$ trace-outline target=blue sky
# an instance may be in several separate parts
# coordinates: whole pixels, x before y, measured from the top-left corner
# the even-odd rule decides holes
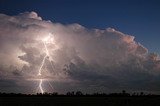
[[[0,3],[0,13],[2,13],[10,15],[16,15],[23,12],[28,11],[34,11],[38,13],[42,18],[46,20],[50,20],[53,22],[57,22],[65,24],[78,23],[88,28],[95,28],[104,29],[108,27],[111,27],[124,33],[129,34],[135,36],[136,40],[142,44],[149,49],[149,52],[156,52],[160,54],[160,35],[159,37],[160,29],[160,1],[158,0],[1,0]]]

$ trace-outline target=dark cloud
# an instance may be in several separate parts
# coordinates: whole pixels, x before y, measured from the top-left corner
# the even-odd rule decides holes
[[[6,91],[14,92],[16,88],[16,90],[25,87],[23,88],[27,88],[23,91],[23,89],[17,91],[26,92],[31,88],[37,87],[32,82],[37,82],[37,74],[43,59],[45,55],[45,50],[44,45],[42,41],[52,32],[54,38],[54,42],[48,43],[47,46],[50,55],[45,61],[42,73],[44,78],[47,78],[52,84],[55,91],[63,92],[70,90],[81,90],[85,92],[92,92],[99,91],[103,92],[116,91],[120,90],[125,89],[132,91],[139,91],[137,90],[152,92],[158,92],[159,88],[160,77],[160,63],[159,56],[154,53],[148,53],[148,50],[142,45],[134,40],[134,36],[128,35],[118,31],[112,28],[108,28],[103,30],[99,29],[88,29],[78,24],[63,25],[59,23],[53,23],[49,21],[45,21],[34,12],[26,12],[20,14],[16,16],[9,16],[4,14],[0,14],[0,62],[1,66],[0,75],[3,81],[0,84],[0,89],[4,89],[6,87]],[[13,89],[9,89],[9,88],[4,85],[8,84],[8,80],[12,82]],[[46,91],[52,91],[47,84],[46,80],[44,84]]]

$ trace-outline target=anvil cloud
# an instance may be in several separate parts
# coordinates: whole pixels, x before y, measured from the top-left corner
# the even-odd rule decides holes
[[[51,50],[55,48],[55,45],[48,45],[49,50],[51,58],[53,58],[52,64],[55,66],[53,70],[50,65],[46,60],[43,75],[47,77],[53,86],[55,91],[59,92],[63,92],[76,90],[80,90],[84,92],[108,92],[119,91],[125,89],[129,91],[136,91],[159,92],[160,86],[160,62],[158,54],[154,53],[148,53],[148,49],[139,43],[134,40],[134,36],[128,35],[116,30],[112,28],[108,28],[103,30],[99,29],[88,29],[76,23],[74,24],[65,25],[58,23],[53,23],[49,21],[45,21],[34,12],[27,12],[14,16],[9,16],[4,14],[0,14],[0,79],[0,91],[9,92],[20,92],[31,93],[35,92],[34,89],[36,88],[34,79],[38,71],[38,69],[45,54],[43,49],[43,45],[41,41],[46,36],[51,32],[54,36],[55,43],[58,49],[54,51]],[[53,92],[49,88],[48,91]],[[46,86],[46,92],[47,90],[47,84]],[[30,91],[31,88],[33,91]]]

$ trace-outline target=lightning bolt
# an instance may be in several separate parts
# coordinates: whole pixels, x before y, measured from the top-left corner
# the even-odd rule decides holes
[[[42,41],[44,45],[45,51],[45,55],[43,59],[39,69],[38,72],[38,76],[42,76],[42,69],[44,65],[45,61],[47,58],[48,57],[50,57],[49,55],[49,52],[47,47],[47,43],[51,43],[51,42],[53,39],[51,39],[51,35],[49,32],[49,36],[43,40]],[[40,79],[39,82],[39,86],[38,86],[41,93],[43,94],[44,92],[42,85],[43,83],[43,79]],[[51,65],[53,71],[53,66],[50,60],[50,58],[49,59],[49,61]],[[57,46],[53,43],[56,47],[55,48],[54,50],[58,49],[57,48]],[[49,83],[49,84],[51,87],[53,89],[52,85]],[[50,41],[48,40],[52,40]]]
[[[44,59],[43,57],[42,63],[40,67],[38,72],[38,76],[41,76],[42,67],[44,66],[45,60],[47,56],[48,55],[44,56]]]
[[[38,76],[39,76],[43,75],[41,74],[42,70],[43,67],[46,59],[49,55],[48,48],[47,50],[46,42],[43,41],[44,46],[45,48],[45,52],[46,54],[43,59],[40,67],[38,72]],[[39,84],[39,88],[41,93],[43,94],[44,92],[42,85],[43,83],[43,79],[40,79]]]
[[[44,91],[42,87],[43,79],[40,79],[39,86],[39,88],[42,94],[44,93]]]

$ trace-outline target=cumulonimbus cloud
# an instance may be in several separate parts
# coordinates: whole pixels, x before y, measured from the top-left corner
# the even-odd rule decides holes
[[[73,24],[65,25],[58,23],[53,23],[49,21],[45,21],[34,12],[27,12],[14,16],[9,16],[4,14],[0,14],[0,65],[0,75],[3,80],[3,84],[0,85],[4,87],[1,87],[0,89],[9,89],[5,84],[5,79],[7,84],[8,80],[12,80],[11,82],[16,83],[14,89],[19,88],[27,87],[27,81],[25,84],[26,79],[32,78],[36,75],[38,71],[37,71],[45,54],[43,44],[41,40],[51,32],[54,36],[55,43],[59,48],[53,51],[52,50],[56,45],[49,45],[48,47],[50,50],[50,55],[53,59],[52,63],[55,68],[51,67],[50,63],[46,61],[44,74],[52,80],[55,91],[80,90],[85,92],[92,91],[100,91],[104,92],[120,90],[125,89],[133,91],[141,90],[144,91],[150,91],[157,92],[160,88],[160,61],[158,55],[154,53],[148,53],[148,50],[142,45],[134,40],[134,36],[128,35],[116,30],[112,28],[108,28],[103,30],[99,29],[88,29],[78,24]],[[28,83],[28,87],[31,87],[32,84]]]

